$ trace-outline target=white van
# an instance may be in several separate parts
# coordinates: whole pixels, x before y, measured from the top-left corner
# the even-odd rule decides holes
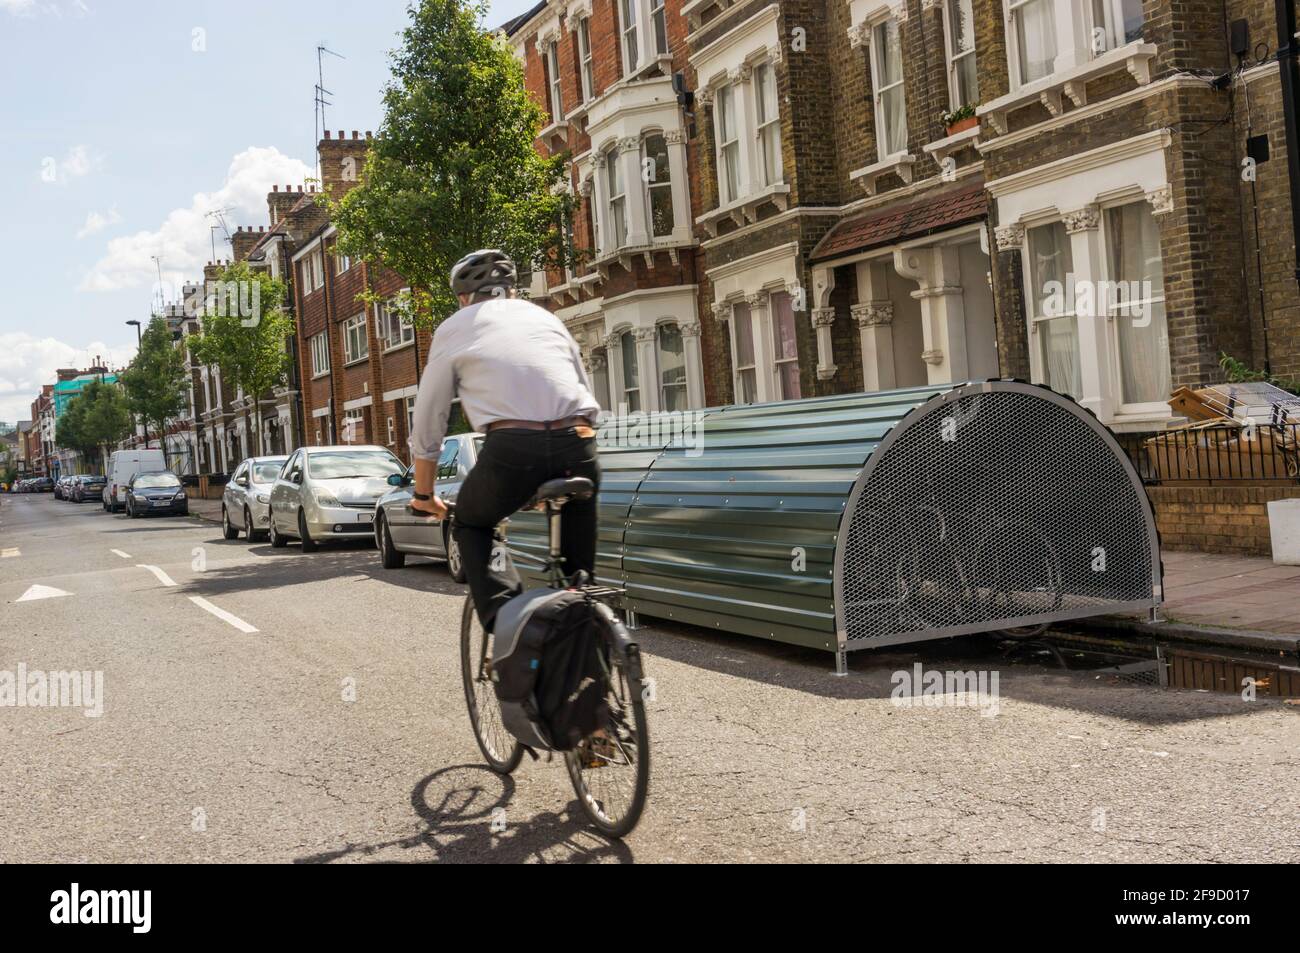
[[[124,487],[136,473],[165,471],[167,467],[162,449],[131,449],[115,451],[111,454],[106,470],[107,482],[103,491],[102,504],[105,511],[116,512],[124,506]]]

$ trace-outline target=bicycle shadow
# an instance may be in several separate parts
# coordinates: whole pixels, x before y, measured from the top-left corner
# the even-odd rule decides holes
[[[524,821],[514,821],[508,807],[516,788],[514,777],[499,775],[480,763],[447,766],[419,779],[411,794],[410,804],[425,828],[410,836],[365,844],[348,844],[339,849],[295,858],[294,863],[306,864],[364,860],[372,855],[378,863],[418,862],[427,863],[497,863],[550,862],[583,863],[609,861],[633,863],[632,851],[624,842],[607,840],[593,829],[573,800],[562,812],[544,811]],[[433,852],[407,861],[391,856],[390,852],[414,849]]]

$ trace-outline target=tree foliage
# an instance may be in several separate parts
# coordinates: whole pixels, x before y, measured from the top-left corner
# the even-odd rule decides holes
[[[190,351],[195,362],[219,366],[224,382],[241,388],[246,396],[258,398],[268,390],[285,382],[291,359],[285,340],[295,332],[293,320],[283,307],[287,294],[286,284],[264,272],[252,270],[246,262],[238,262],[224,269],[215,279],[224,286],[245,289],[237,297],[246,303],[255,304],[255,313],[245,314],[239,309],[211,300],[206,304],[201,323],[201,334],[190,339]],[[256,425],[261,427],[261,414],[253,414]]]
[[[143,421],[147,446],[151,426],[161,442],[169,420],[181,415],[187,409],[187,375],[182,352],[174,346],[172,333],[165,319],[155,315],[142,336],[139,352],[121,376],[130,409]]]
[[[486,5],[476,0],[421,0],[409,8],[411,23],[404,29],[401,47],[392,54],[393,76],[384,93],[385,118],[358,183],[340,199],[327,194],[343,253],[378,261],[404,276],[413,287],[411,311],[418,326],[430,327],[457,308],[446,279],[452,265],[468,251],[491,246],[507,251],[524,271],[545,261],[562,263],[567,252],[558,224],[572,214],[572,196],[556,188],[565,182],[565,155],[544,157],[533,147],[544,113],[525,88],[522,68],[504,39],[482,28]]]
[[[76,451],[86,458],[97,460],[102,468],[104,447],[116,443],[130,434],[132,427],[130,412],[126,398],[117,385],[96,380],[88,383],[79,394],[71,399],[56,424],[55,442],[58,446]]]

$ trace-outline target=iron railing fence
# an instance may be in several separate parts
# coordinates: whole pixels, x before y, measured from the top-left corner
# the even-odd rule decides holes
[[[1278,484],[1300,484],[1300,423],[1260,424],[1246,427],[1236,423],[1216,423],[1169,431],[1122,433],[1114,435],[1146,485],[1178,484],[1209,485],[1273,483]]]

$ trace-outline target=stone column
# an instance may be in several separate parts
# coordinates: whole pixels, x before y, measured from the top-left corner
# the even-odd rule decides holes
[[[815,332],[817,347],[817,378],[823,381],[832,379],[839,369],[833,361],[833,343],[832,330],[835,318],[835,310],[830,304],[830,296],[835,284],[834,269],[830,267],[813,269],[813,298],[810,319]]]
[[[702,359],[701,336],[701,325],[697,322],[679,324],[683,342],[688,398],[688,407],[693,410],[705,406]]]
[[[935,246],[930,248],[905,248],[894,251],[894,265],[900,275],[919,282],[919,289],[911,294],[921,305],[923,340],[922,360],[927,364],[927,382],[931,384],[950,383],[965,380],[969,375],[965,334],[963,290],[961,284],[957,246]]]
[[[672,237],[675,242],[691,242],[693,233],[689,194],[689,173],[685,133],[681,130],[670,130],[665,132],[664,136],[668,151],[674,225]]]
[[[751,86],[752,66],[745,64],[728,72],[728,80],[731,85],[734,98],[734,114],[738,144],[738,193],[741,198],[753,193],[756,179],[754,171],[755,156],[753,91]]]
[[[1104,423],[1112,420],[1117,404],[1111,383],[1114,378],[1109,345],[1110,328],[1105,302],[1098,301],[1095,293],[1103,270],[1100,230],[1100,209],[1096,204],[1063,214],[1063,223],[1070,240],[1073,274],[1067,277],[1065,310],[1076,314],[1081,385],[1080,404],[1088,408]],[[1076,281],[1088,281],[1095,292],[1079,297]]]
[[[608,377],[610,392],[610,410],[618,414],[625,399],[624,388],[621,334],[617,333],[609,333],[605,339],[609,371]]]
[[[640,140],[634,136],[620,139],[618,147],[620,169],[623,175],[624,208],[627,226],[626,247],[642,246],[650,243],[650,236],[645,197],[646,185],[642,172]]]
[[[888,390],[897,387],[897,380],[892,333],[893,305],[889,296],[887,269],[891,266],[886,259],[859,263],[856,267],[858,302],[851,307],[851,314],[859,330],[860,347],[862,358],[864,391]]]
[[[660,384],[657,366],[656,353],[657,329],[653,327],[642,327],[634,330],[641,395],[641,406],[645,412],[655,412],[660,410]]]

